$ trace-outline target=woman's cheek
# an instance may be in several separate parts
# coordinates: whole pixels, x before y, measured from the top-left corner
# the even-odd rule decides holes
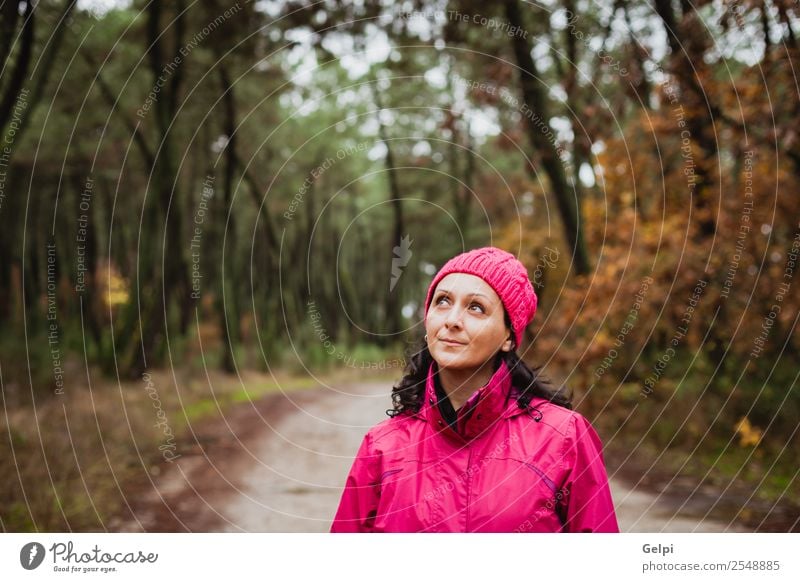
[[[441,325],[440,317],[433,313],[433,310],[430,311],[426,319],[425,326],[426,333],[428,336],[428,342],[431,343],[436,336],[439,329],[440,329]]]

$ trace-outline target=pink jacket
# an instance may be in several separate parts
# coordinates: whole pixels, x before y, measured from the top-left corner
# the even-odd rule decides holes
[[[428,375],[425,403],[417,414],[403,414],[379,423],[365,435],[351,469],[330,532],[619,532],[601,451],[602,445],[597,433],[582,415],[534,397],[529,410],[520,409],[515,398],[507,398],[511,384],[508,368],[503,363],[486,385],[472,395],[459,412],[457,432],[450,428],[439,412],[433,381],[433,364]]]

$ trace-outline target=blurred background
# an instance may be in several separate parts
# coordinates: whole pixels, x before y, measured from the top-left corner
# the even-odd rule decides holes
[[[572,389],[577,407],[600,431],[617,501],[631,504],[622,529],[702,531],[795,531],[800,527],[798,349],[800,222],[800,7],[790,0],[469,2],[21,0],[0,2],[0,377],[2,388],[0,522],[3,531],[326,531],[360,436],[390,408],[389,392],[422,332],[422,301],[431,277],[444,261],[463,250],[491,244],[513,252],[527,265],[541,302],[519,353],[553,380]]]

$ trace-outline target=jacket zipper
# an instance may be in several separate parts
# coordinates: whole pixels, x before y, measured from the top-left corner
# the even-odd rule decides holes
[[[466,509],[465,528],[465,532],[470,532],[469,524],[470,520],[471,495],[472,475],[471,466],[472,448],[471,444],[467,444],[468,450],[467,479],[467,486],[466,490],[467,500]]]

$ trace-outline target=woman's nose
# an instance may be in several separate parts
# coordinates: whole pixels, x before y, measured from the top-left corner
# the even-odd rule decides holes
[[[454,308],[449,309],[445,320],[445,324],[449,327],[461,325],[461,322],[463,314],[463,310],[457,307],[452,307]]]

